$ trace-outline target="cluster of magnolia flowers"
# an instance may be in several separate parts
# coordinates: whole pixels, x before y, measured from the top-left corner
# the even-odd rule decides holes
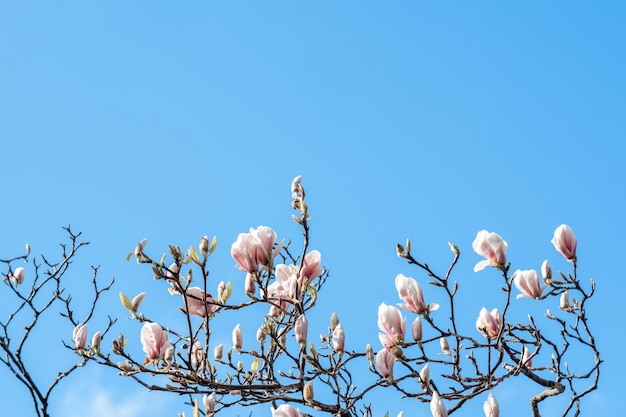
[[[398,308],[381,303],[378,310],[378,326],[381,331],[379,337],[382,347],[376,354],[374,360],[381,375],[386,378],[393,379],[393,369],[395,361],[404,358],[400,346],[405,342],[406,320]],[[418,342],[422,341],[422,322],[419,315],[426,315],[439,308],[438,304],[426,304],[420,284],[414,279],[398,273],[394,282],[399,296],[404,303],[398,305],[405,310],[418,315],[411,324],[411,333],[414,341]],[[475,265],[474,271],[479,272],[489,265],[504,271],[508,270],[506,255],[508,244],[498,234],[482,230],[477,235],[472,245],[475,252],[486,258]],[[542,293],[551,281],[551,270],[547,260],[542,263],[541,271],[543,282],[547,284],[542,286],[536,270],[517,270],[513,275],[513,283],[520,292],[517,299],[525,297],[542,300]],[[489,340],[497,339],[503,327],[503,318],[498,309],[489,310],[483,306],[476,322],[476,329]],[[563,255],[569,262],[576,263],[577,239],[568,225],[560,225],[555,231],[551,241],[557,251]],[[433,417],[446,417],[447,412],[439,393],[435,391],[432,395],[430,406]],[[491,392],[484,404],[484,412],[487,417],[499,417],[499,405]],[[429,393],[430,377],[429,365],[425,364],[419,373],[419,383],[424,392]],[[527,367],[532,367],[532,355],[528,347],[523,347],[522,364]],[[446,338],[442,336],[440,343],[443,354],[449,354],[450,348]],[[561,294],[560,306],[564,309],[568,309],[567,290]],[[369,346],[368,354],[373,355]]]

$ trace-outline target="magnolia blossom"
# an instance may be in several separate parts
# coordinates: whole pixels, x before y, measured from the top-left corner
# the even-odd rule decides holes
[[[517,294],[517,299],[527,297],[529,298],[540,299],[542,292],[545,287],[546,286],[542,287],[537,273],[535,270],[517,270],[514,274],[514,283],[517,288],[523,293],[518,295]]]
[[[562,294],[561,292],[560,299],[559,308],[565,311],[570,311],[571,309],[569,302],[568,290],[565,290]]]
[[[301,269],[300,274],[300,280],[304,281],[303,287],[304,286],[308,285],[309,282],[318,277],[325,271],[321,266],[321,254],[318,250],[314,250],[308,253],[307,253],[303,260]]]
[[[290,405],[286,404],[281,404],[277,409],[271,408],[272,417],[302,417],[302,413],[297,409]]]
[[[443,355],[451,355],[449,342],[448,342],[447,338],[442,336],[439,340],[440,342],[440,347]]]
[[[506,264],[506,253],[508,246],[507,242],[502,239],[497,233],[489,232],[485,230],[480,230],[477,235],[472,245],[474,250],[477,254],[486,258],[485,260],[479,262],[475,265],[474,270],[476,272],[483,270],[485,267],[489,266],[501,268]]]
[[[577,240],[570,226],[562,224],[555,230],[553,239],[551,241],[557,251],[563,255],[568,261],[574,261],[576,258]]]
[[[272,263],[274,258],[282,248],[282,240],[274,249],[274,244],[276,240],[276,233],[271,228],[264,226],[260,226],[255,229],[250,229],[249,233],[240,233],[237,239],[231,246],[231,255],[237,263],[237,267],[242,270],[252,273],[258,271],[259,265],[268,265]]]
[[[435,304],[428,306],[425,304],[421,287],[415,279],[407,277],[402,274],[397,274],[395,281],[395,285],[398,292],[398,296],[406,303],[398,305],[408,311],[418,314],[422,314],[431,310],[436,310],[439,306]]]
[[[297,343],[301,344],[306,343],[307,339],[308,327],[308,321],[303,313],[296,319],[295,326],[295,335]]]
[[[338,323],[333,331],[332,335],[333,349],[336,352],[343,352],[345,347],[345,333],[342,324]]]
[[[146,294],[147,293],[143,292],[138,294],[132,299],[131,303],[132,307],[132,311],[135,313],[137,312],[139,307],[144,299]]]
[[[189,315],[194,315],[205,318],[208,310],[208,314],[215,313],[220,307],[214,304],[215,301],[211,295],[205,293],[200,287],[191,287],[186,290],[185,297]]]
[[[203,395],[202,400],[206,415],[210,416],[214,414],[214,410],[217,402],[215,392],[210,393],[212,394],[207,395]]]
[[[544,260],[544,261],[541,266],[541,270],[542,278],[546,284],[550,284],[549,283],[552,277],[552,273],[550,265],[548,261],[549,260]]]
[[[255,274],[251,273],[247,273],[246,276],[244,283],[244,291],[248,296],[253,297],[256,292],[256,278]]]
[[[232,333],[232,340],[233,346],[235,350],[240,351],[242,348],[242,330],[240,324],[237,324],[233,330]]]
[[[386,305],[385,303],[381,303],[378,310],[378,327],[383,333],[378,336],[384,346],[388,348],[404,341],[406,322],[406,318],[402,318],[400,310],[395,307]]]
[[[375,357],[375,361],[378,368],[382,376],[386,378],[393,377],[393,370],[395,359],[391,352],[387,348],[383,348],[378,351]]]
[[[483,409],[486,417],[499,417],[499,407],[498,402],[497,402],[493,393],[490,393],[487,399],[484,403]]]
[[[497,308],[489,312],[484,306],[480,312],[479,316],[476,322],[476,327],[479,332],[489,339],[493,339],[497,337],[499,333],[503,323],[503,319]]]
[[[448,417],[447,411],[437,391],[435,391],[432,396],[431,400],[430,405],[431,412],[433,417]]]
[[[296,299],[298,294],[298,268],[294,265],[290,265],[278,264],[275,269],[275,274],[276,280],[267,287],[267,292],[270,297],[292,299]]]
[[[220,361],[222,360],[224,345],[222,344],[218,344],[214,349],[214,357],[216,361]]]
[[[411,326],[412,336],[414,341],[418,342],[421,341],[422,337],[422,323],[420,318],[416,317]]]
[[[137,261],[137,263],[140,263],[145,260],[145,257],[143,251],[148,242],[149,241],[145,238],[136,244],[134,251],[134,255]]]
[[[11,282],[12,282],[16,285],[19,285],[23,283],[25,275],[25,269],[22,267],[18,267],[9,278]]]
[[[88,335],[88,329],[87,324],[78,324],[73,331],[73,335],[72,339],[75,344],[75,348],[78,350],[81,350],[85,348],[86,342]]]
[[[144,351],[147,355],[147,360],[153,360],[162,359],[170,345],[170,341],[167,335],[159,324],[154,322],[146,322],[142,328],[140,338]]]

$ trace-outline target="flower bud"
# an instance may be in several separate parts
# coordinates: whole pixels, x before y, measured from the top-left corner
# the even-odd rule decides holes
[[[219,345],[215,347],[213,352],[214,354],[214,358],[216,361],[220,361],[222,360],[224,344],[219,344]]]
[[[499,406],[493,394],[494,393],[490,393],[487,400],[485,401],[483,409],[486,417],[499,417]]]
[[[522,359],[522,366],[526,367],[527,368],[531,368],[532,366],[532,355],[530,351],[527,347],[524,346],[523,350]]]
[[[577,240],[570,226],[562,224],[555,230],[553,239],[551,241],[557,251],[563,255],[569,262],[574,262],[576,258]]]
[[[146,293],[144,292],[142,292],[134,297],[131,302],[133,312],[136,313],[143,300],[145,297]]]
[[[339,320],[337,315],[336,312],[333,312],[330,319],[330,330],[333,331],[334,331],[335,327],[339,324]]]
[[[303,313],[296,319],[295,328],[295,335],[297,343],[302,344],[306,344],[307,339],[308,325],[308,321]]]
[[[73,340],[75,344],[75,350],[81,350],[85,348],[88,332],[87,324],[78,324],[73,331]]]
[[[261,325],[257,330],[256,335],[256,340],[262,345],[265,339],[266,335],[265,329],[265,325]]]
[[[416,317],[411,326],[413,341],[420,342],[422,338],[422,323],[420,318]]]
[[[203,405],[205,409],[206,416],[208,417],[213,416],[216,403],[216,395],[214,392],[208,395],[203,395],[202,399]]]
[[[561,292],[560,301],[560,309],[564,310],[565,311],[570,311],[571,307],[570,308],[569,301],[568,292],[566,289],[562,294]]]
[[[25,269],[22,267],[17,267],[11,276],[9,277],[10,281],[14,283],[16,286],[22,284],[24,280],[25,273]]]
[[[430,365],[426,364],[419,373],[419,382],[420,386],[424,391],[428,392],[428,390],[430,382],[430,375],[429,366]]]
[[[313,385],[313,381],[312,380],[310,381],[304,385],[303,392],[303,398],[308,405],[312,405],[314,397]]]
[[[431,400],[430,405],[431,412],[433,417],[448,417],[448,414],[444,404],[443,403],[439,394],[436,390],[432,396]]]
[[[90,349],[93,354],[99,354],[100,352],[101,338],[101,332],[97,331],[93,336],[91,341],[91,345]]]
[[[175,349],[174,346],[170,345],[165,351],[163,359],[169,365],[171,365],[173,362]]]
[[[207,235],[203,236],[205,237],[202,237],[199,243],[199,249],[203,256],[205,257],[208,255],[209,249],[209,240]]]
[[[336,352],[343,352],[345,345],[345,335],[343,327],[341,323],[338,323],[333,331],[332,339],[333,345],[333,350]]]
[[[241,351],[242,347],[242,332],[240,324],[237,324],[233,330],[232,334],[232,338],[233,348],[239,352]]]
[[[244,283],[244,288],[245,294],[251,297],[255,295],[256,290],[255,275],[252,273],[247,273],[246,276]]]
[[[448,341],[446,338],[447,337],[441,337],[440,340],[440,346],[443,354],[446,355],[451,355],[449,342]]]
[[[369,344],[367,344],[366,349],[366,355],[370,363],[371,364],[373,365],[375,358],[372,346]]]
[[[548,260],[544,260],[544,261],[541,266],[541,271],[542,277],[544,282],[549,285],[551,283],[552,275],[551,267],[550,266]]]

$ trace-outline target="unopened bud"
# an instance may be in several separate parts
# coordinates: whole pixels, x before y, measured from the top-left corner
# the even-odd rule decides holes
[[[240,324],[237,324],[233,330],[232,334],[232,338],[233,348],[239,352],[242,348],[242,332]]]
[[[449,343],[446,337],[441,337],[440,340],[440,346],[443,354],[446,355],[451,355]]]
[[[412,335],[413,339],[417,342],[421,341],[422,337],[422,323],[420,317],[418,316],[413,322],[411,326]]]
[[[244,284],[244,288],[245,294],[251,297],[255,295],[256,290],[255,275],[251,273],[248,272],[245,279]]]
[[[216,361],[220,361],[222,360],[224,344],[220,344],[214,348],[214,357]]]
[[[334,331],[336,326],[339,324],[339,320],[337,315],[336,312],[333,312],[330,319],[330,330],[333,331]]]
[[[97,331],[93,336],[91,341],[91,345],[90,349],[93,354],[100,354],[101,336],[101,332]]]
[[[541,266],[541,269],[542,277],[545,283],[549,285],[551,283],[552,275],[551,267],[550,266],[548,260],[544,260],[544,261]]]
[[[427,392],[430,382],[430,375],[429,366],[430,365],[426,364],[419,373],[419,382],[420,386],[423,390]]]
[[[143,292],[134,297],[131,302],[132,308],[132,310],[135,314],[138,310],[138,309],[142,302],[145,297],[146,294],[147,293]]]
[[[164,354],[164,359],[167,364],[172,364],[173,362],[174,354],[174,350],[175,350],[174,346],[169,346],[166,350]]]
[[[303,392],[303,398],[308,405],[312,405],[314,397],[313,385],[313,381],[312,380],[310,381],[304,385]]]
[[[375,354],[374,354],[372,346],[369,344],[367,344],[366,349],[366,354],[368,359],[370,363],[373,366],[375,358]]]
[[[203,256],[205,257],[208,255],[209,249],[209,241],[208,236],[205,235],[205,236],[201,238],[199,245],[199,249]]]
[[[568,293],[568,291],[567,290],[562,293],[561,292],[560,301],[560,309],[564,310],[565,311],[569,311],[570,309]]]
[[[263,325],[257,329],[256,336],[257,341],[262,345],[265,339],[266,335],[265,329],[265,325]]]

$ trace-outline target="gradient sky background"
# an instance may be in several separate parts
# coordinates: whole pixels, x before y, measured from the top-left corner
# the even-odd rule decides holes
[[[558,224],[571,224],[579,240],[580,279],[595,278],[599,288],[588,309],[604,361],[599,389],[583,402],[583,415],[619,415],[624,362],[620,339],[625,285],[622,270],[625,202],[626,64],[624,53],[626,6],[619,1],[596,3],[578,1],[528,2],[323,1],[311,2],[0,2],[0,7],[0,145],[3,159],[0,258],[20,255],[28,242],[36,255],[58,253],[58,243],[66,239],[61,227],[69,224],[91,242],[68,275],[78,303],[93,265],[100,265],[101,280],[116,278],[115,287],[98,310],[91,332],[110,315],[116,316],[139,356],[139,324],[127,320],[116,293],[149,292],[142,308],[166,321],[179,304],[151,276],[150,269],[124,260],[139,239],[149,238],[148,252],[158,257],[171,242],[187,249],[205,235],[217,235],[220,244],[212,261],[215,280],[231,280],[241,290],[243,277],[233,266],[229,247],[239,233],[261,224],[273,227],[281,238],[296,240],[300,233],[291,220],[289,182],[301,173],[312,215],[312,248],[319,249],[331,275],[310,323],[310,336],[325,332],[330,314],[336,310],[346,329],[347,348],[361,350],[367,342],[378,348],[377,306],[399,302],[393,281],[400,272],[424,282],[425,276],[396,257],[395,244],[411,237],[415,255],[443,273],[450,259],[448,240],[458,244],[463,255],[455,273],[464,297],[460,306],[470,333],[481,306],[493,308],[500,302],[484,291],[498,282],[496,271],[471,272],[479,257],[470,249],[477,230],[496,231],[508,241],[512,270],[536,268],[548,257],[555,270],[570,270],[549,242]],[[60,385],[52,403],[54,416],[175,416],[177,412],[192,413],[178,397],[149,393],[107,369],[89,366]],[[71,338],[71,326],[51,321],[37,335],[43,342],[29,351],[30,362],[44,381],[73,356],[54,347]],[[6,415],[34,415],[28,395],[5,369],[0,369],[0,402]],[[528,396],[510,382],[496,392],[503,416],[529,415]],[[403,408],[407,417],[431,415],[424,404],[391,402],[378,393],[372,397],[378,416],[388,410],[392,417]],[[522,320],[529,311],[539,317],[555,305],[549,301],[520,300],[516,306]],[[454,416],[482,416],[482,397]],[[426,287],[427,302],[438,301],[435,289]],[[231,319],[220,317],[230,338]],[[233,321],[256,323],[257,317],[242,317]],[[270,415],[268,406],[253,415]]]

